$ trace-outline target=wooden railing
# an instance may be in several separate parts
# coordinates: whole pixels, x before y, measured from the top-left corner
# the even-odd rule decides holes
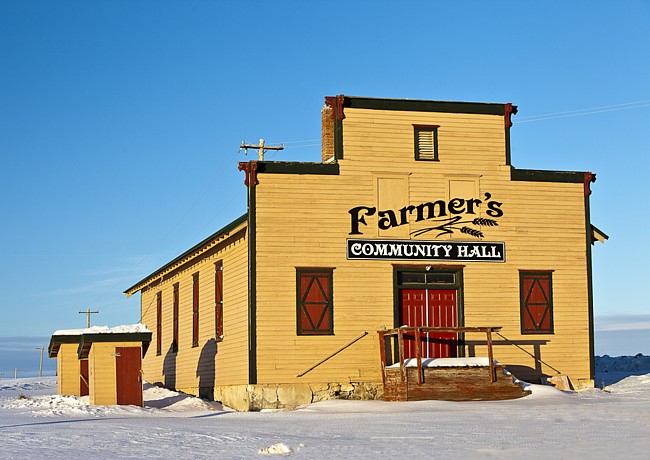
[[[431,327],[409,327],[403,326],[395,329],[378,331],[380,340],[380,348],[382,367],[382,375],[385,382],[386,354],[386,338],[388,338],[396,336],[398,341],[398,355],[402,383],[406,382],[406,372],[404,350],[404,334],[414,335],[417,366],[417,384],[423,383],[422,360],[422,334],[427,333],[485,333],[487,346],[491,382],[494,383],[497,379],[494,362],[492,340],[492,333],[498,333],[502,327],[451,327],[447,328]]]

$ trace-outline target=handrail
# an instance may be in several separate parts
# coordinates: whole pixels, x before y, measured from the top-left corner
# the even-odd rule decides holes
[[[489,332],[487,331],[496,333],[502,329],[502,326],[480,327],[417,327],[401,326],[401,327],[379,331],[384,335],[394,335],[398,334],[399,330],[406,331],[411,331],[417,329],[423,332]]]
[[[321,360],[311,367],[296,376],[297,377],[301,377],[322,364],[336,355],[347,348],[355,343],[367,335],[368,335],[368,331],[364,331],[361,335],[349,342],[345,345],[325,358]]]
[[[526,350],[522,347],[507,338],[498,332],[496,332],[497,335],[503,339],[508,343],[514,346],[524,352],[530,356],[536,361],[544,365],[545,365],[559,374],[561,374],[561,372],[560,371],[549,364],[538,358],[534,355]]]
[[[401,381],[404,383],[407,377],[406,370],[404,363],[404,333],[412,332],[415,336],[418,383],[422,383],[421,333],[434,332],[454,332],[458,333],[471,332],[481,332],[486,333],[491,384],[497,382],[493,353],[492,332],[497,333],[503,328],[501,327],[416,327],[402,326],[402,327],[378,331],[380,338],[380,349],[382,361],[382,374],[385,374],[386,361],[385,350],[385,338],[388,336],[393,336],[397,335],[398,343],[398,351],[400,366]]]

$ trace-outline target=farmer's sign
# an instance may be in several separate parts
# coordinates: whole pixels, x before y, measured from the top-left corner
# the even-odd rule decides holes
[[[364,260],[411,260],[434,261],[471,261],[494,262],[505,262],[505,242],[468,242],[450,241],[446,242],[432,241],[402,240],[381,240],[347,239],[347,258],[351,260],[359,259]]]
[[[358,206],[348,211],[351,217],[350,235],[362,235],[364,227],[369,226],[366,217],[376,216],[377,229],[386,230],[415,222],[426,221],[424,225],[410,233],[413,238],[427,233],[437,239],[442,235],[458,233],[478,239],[484,238],[483,228],[488,227],[495,227],[499,225],[497,219],[503,216],[502,203],[491,199],[492,195],[486,191],[484,200],[473,198],[469,199],[453,198],[448,201],[440,200],[405,206],[399,209],[378,210],[374,207]],[[351,238],[347,240],[347,259],[382,260],[460,261],[505,262],[505,242],[463,241],[381,240]],[[475,217],[481,206],[485,207],[485,214],[489,217]]]
[[[366,217],[377,215],[376,224],[379,229],[386,230],[415,222],[429,221],[432,225],[411,232],[411,236],[418,236],[430,232],[439,232],[434,236],[437,238],[445,234],[452,234],[456,231],[477,238],[483,238],[482,228],[498,226],[497,219],[503,216],[502,203],[491,199],[492,195],[486,191],[484,200],[474,198],[470,199],[453,198],[448,201],[440,200],[405,206],[397,210],[388,209],[378,211],[376,207],[358,206],[348,211],[351,217],[350,235],[361,235],[363,227],[368,225]],[[486,209],[485,214],[490,217],[474,217],[483,204]]]

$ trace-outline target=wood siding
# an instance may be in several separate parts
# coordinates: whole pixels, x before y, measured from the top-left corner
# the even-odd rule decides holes
[[[116,368],[115,361],[116,348],[121,347],[136,347],[141,348],[142,342],[94,342],[91,347],[88,357],[89,375],[89,396],[91,405],[113,405],[117,404]]]
[[[149,352],[143,361],[144,379],[152,383],[160,383],[168,387],[195,394],[199,394],[199,388],[212,388],[216,385],[246,384],[248,377],[248,321],[247,246],[246,223],[230,231],[230,236],[195,257],[177,269],[165,275],[163,280],[142,290],[142,322],[151,328],[155,325],[156,315],[155,301],[157,292],[162,291],[162,350],[161,357]],[[215,263],[219,260],[223,260],[223,341],[217,341],[215,327]],[[199,327],[198,346],[192,346],[193,307],[193,276],[197,272],[199,279]],[[178,333],[179,337],[177,351],[173,347],[173,286],[179,283],[179,310]],[[155,333],[152,342],[157,340]]]
[[[381,380],[376,330],[394,327],[393,261],[346,261],[345,242],[351,229],[348,210],[356,206],[381,206],[388,198],[382,198],[382,189],[408,190],[397,193],[411,204],[450,199],[453,193],[475,189],[478,195],[458,197],[485,199],[485,192],[503,205],[498,227],[486,228],[484,241],[506,242],[506,263],[467,262],[463,269],[464,326],[503,326],[502,335],[575,380],[589,380],[590,374],[588,294],[584,187],[582,183],[512,182],[506,161],[504,116],[346,109],[343,124],[343,154],[339,176],[284,174],[260,174],[256,189],[257,357],[259,383],[284,383]],[[333,267],[334,336],[296,336],[296,267]],[[519,270],[553,270],[554,334],[521,335],[520,329]],[[519,349],[496,336],[495,357],[525,379],[541,373],[554,374],[553,370],[536,362]],[[439,161],[415,161],[413,124],[438,125]],[[366,331],[370,334],[301,378],[297,375]],[[376,216],[365,216],[367,226],[361,225],[362,238],[375,238],[387,235],[378,231]],[[484,341],[468,335],[468,354],[482,355]],[[472,236],[455,233],[440,238],[472,242]],[[406,226],[410,232],[427,227],[427,222],[411,222]],[[485,204],[477,209],[476,217],[487,217]],[[416,239],[433,240],[436,234],[426,233]]]
[[[81,396],[80,375],[80,362],[77,355],[78,343],[62,343],[57,354],[57,379],[58,395]]]

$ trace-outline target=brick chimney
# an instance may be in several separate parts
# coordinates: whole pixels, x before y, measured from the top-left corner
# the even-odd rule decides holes
[[[325,163],[333,161],[334,157],[334,112],[332,106],[326,103],[321,110],[322,118],[322,162]]]

